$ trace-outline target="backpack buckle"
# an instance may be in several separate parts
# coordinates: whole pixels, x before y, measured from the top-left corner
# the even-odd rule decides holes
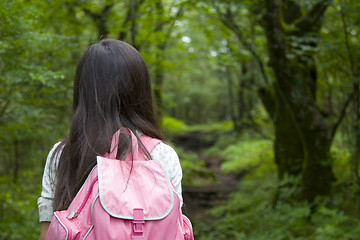
[[[135,209],[133,210],[134,220],[132,221],[133,235],[133,239],[143,239],[143,226],[145,223],[144,218],[144,214],[143,209],[142,209],[138,208],[140,209]]]

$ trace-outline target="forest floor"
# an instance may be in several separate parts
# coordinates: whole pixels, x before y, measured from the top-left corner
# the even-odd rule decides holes
[[[210,209],[225,202],[231,192],[235,191],[239,183],[246,172],[238,173],[229,172],[225,173],[221,171],[221,167],[222,159],[217,156],[209,156],[204,154],[203,152],[214,145],[220,134],[225,134],[227,133],[212,132],[214,133],[195,131],[197,132],[188,132],[184,134],[172,137],[171,141],[177,146],[181,147],[186,151],[197,154],[199,161],[204,161],[206,167],[210,172],[214,174],[215,180],[213,183],[201,185],[183,185],[184,210],[184,214],[192,218],[200,218]]]

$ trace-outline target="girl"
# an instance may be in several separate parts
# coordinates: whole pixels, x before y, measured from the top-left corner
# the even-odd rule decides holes
[[[152,101],[151,86],[148,69],[142,57],[137,50],[128,44],[119,40],[105,39],[89,47],[79,60],[75,74],[73,98],[73,113],[69,135],[61,142],[54,145],[47,158],[42,183],[42,192],[38,202],[39,214],[41,225],[40,239],[44,240],[54,211],[67,209],[73,199],[83,184],[90,172],[96,164],[96,156],[102,156],[109,151],[112,137],[117,130],[123,127],[129,128],[137,135],[138,141],[141,134],[158,139],[162,139],[155,117]],[[180,200],[180,206],[182,206],[181,184],[182,172],[177,153],[169,146],[161,142],[150,154],[151,158],[162,162]],[[129,150],[120,141],[118,156],[123,156]]]

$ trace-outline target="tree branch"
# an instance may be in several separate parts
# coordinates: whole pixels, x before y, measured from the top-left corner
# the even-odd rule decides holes
[[[7,96],[7,97],[2,107],[1,105],[0,114],[0,120],[4,115],[10,104],[10,98],[14,89],[14,85],[13,84],[9,84],[7,87],[5,81],[4,79],[0,77],[0,82],[5,85],[5,89],[7,88],[7,91],[5,90],[5,96]],[[1,125],[1,121],[0,123]]]
[[[140,49],[140,46],[136,44],[136,33],[137,29],[136,22],[139,7],[146,1],[144,0],[138,0],[140,1],[134,0],[129,0],[126,14],[124,19],[122,23],[122,28],[119,33],[118,35],[118,39],[121,40],[125,40],[128,34],[128,30],[127,27],[130,21],[131,21],[130,34],[131,32],[131,41],[133,46],[138,50]]]
[[[357,74],[354,73],[356,72],[355,68],[355,63],[352,51],[351,50],[350,43],[349,45],[348,28],[347,23],[346,23],[344,11],[342,5],[340,11],[340,12],[342,24],[343,26],[343,31],[345,40],[345,44],[349,60],[351,68],[351,72],[353,76]]]
[[[104,6],[104,7],[102,11],[102,15],[103,15],[107,16],[110,12],[112,8],[114,5],[114,3],[110,3],[110,4]]]
[[[302,13],[301,12],[301,7],[298,3],[293,0],[284,0],[282,9],[283,19],[286,24],[291,24],[293,23],[300,18],[301,18]]]
[[[83,9],[84,13],[94,20],[96,21],[99,17],[99,14],[97,14],[87,9]]]
[[[98,34],[100,39],[102,38],[106,38],[108,34],[108,30],[106,28],[106,24],[107,18],[111,10],[114,5],[114,3],[110,3],[106,5],[105,5],[100,13],[96,13],[87,9],[83,9],[83,10],[85,13],[87,15],[95,21],[97,25],[98,29]]]
[[[291,70],[288,63],[287,54],[287,47],[284,30],[280,19],[281,13],[280,4],[279,0],[265,0],[265,12],[263,16],[263,24],[265,31],[269,53],[270,63],[274,71],[281,86],[285,86],[289,85],[289,78],[291,75]]]
[[[1,108],[0,113],[0,120],[2,117],[5,113],[10,103],[10,98],[8,97],[5,103]]]
[[[130,0],[131,18],[130,17],[131,23],[131,40],[132,46],[138,49],[136,45],[137,26],[136,22],[137,18],[136,20],[139,5],[138,4],[137,0]]]
[[[131,9],[132,8],[128,7],[127,12],[122,24],[122,28],[120,32],[119,31],[118,39],[121,40],[125,40],[125,39],[127,35],[127,28],[126,30],[128,22],[131,20]]]
[[[277,103],[275,95],[274,97],[274,93],[272,93],[270,89],[264,87],[260,87],[258,90],[258,94],[263,104],[270,116],[273,121],[276,119],[277,111]]]
[[[325,12],[327,8],[332,2],[332,0],[322,0],[315,4],[314,4],[310,11],[300,20],[295,25],[297,30],[294,32],[299,33],[306,33],[311,31],[319,24],[317,24]]]
[[[184,11],[184,7],[185,6],[181,5],[175,16],[171,18],[167,21],[166,22],[168,26],[169,24],[169,28],[166,34],[165,40],[165,44],[167,43],[173,29],[175,25],[176,20],[180,18],[183,15]]]
[[[332,128],[331,137],[333,138],[335,135],[336,131],[338,127],[342,121],[346,113],[347,107],[349,106],[352,99],[354,95],[354,92],[352,92],[348,97],[346,101],[345,101],[341,111],[338,119]]]
[[[234,17],[230,9],[230,6],[227,6],[226,11],[225,13],[222,13],[219,8],[216,4],[212,4],[215,9],[221,22],[232,31],[239,40],[244,47],[249,51],[254,58],[257,64],[258,65],[265,84],[269,84],[269,81],[265,71],[265,67],[263,62],[262,62],[261,58],[257,53],[250,43],[246,40],[240,28],[236,23],[234,19]]]

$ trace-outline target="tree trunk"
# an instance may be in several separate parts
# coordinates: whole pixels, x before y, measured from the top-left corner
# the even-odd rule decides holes
[[[322,1],[321,6],[315,5],[309,13],[318,17],[308,26],[301,20],[308,21],[310,17],[306,16],[299,20],[296,32],[290,33],[284,31],[280,18],[281,6],[278,0],[265,0],[264,27],[268,44],[270,65],[274,71],[276,79],[274,85],[275,97],[271,97],[271,94],[263,94],[262,100],[271,102],[264,102],[274,122],[275,128],[275,160],[279,170],[279,178],[282,179],[287,175],[301,178],[301,190],[296,198],[305,199],[312,203],[316,196],[331,194],[331,185],[334,179],[331,162],[327,161],[332,139],[332,128],[326,124],[316,105],[316,85],[317,77],[316,70],[311,52],[297,53],[295,60],[290,60],[287,56],[291,50],[286,39],[289,35],[294,36],[303,36],[309,33],[317,33],[320,28],[310,26],[318,26],[320,19],[317,15],[323,13],[326,8],[326,1]],[[289,1],[295,6],[293,1]],[[272,103],[275,107],[270,107]]]
[[[137,31],[137,24],[136,22],[137,18],[137,14],[139,6],[137,0],[130,0],[131,18],[130,16],[131,22],[131,45],[137,49],[138,51],[139,49],[137,45],[136,39]]]
[[[178,18],[182,15],[183,11],[182,7],[179,8],[177,12],[175,17],[168,19],[165,18],[165,11],[162,0],[157,0],[152,2],[155,4],[155,8],[156,14],[153,15],[157,17],[154,23],[154,27],[153,31],[159,33],[165,33],[165,38],[159,41],[156,45],[157,50],[156,53],[156,60],[154,72],[154,76],[153,83],[154,81],[154,86],[153,90],[155,103],[157,108],[157,112],[158,118],[161,121],[164,108],[163,103],[162,95],[163,91],[164,73],[164,66],[163,62],[165,49],[166,50],[169,38],[176,20]],[[142,0],[141,3],[145,2]],[[188,113],[185,114],[188,115]]]
[[[111,10],[114,5],[115,4],[111,3],[104,6],[100,13],[95,13],[87,9],[84,9],[85,14],[86,14],[91,17],[96,24],[98,29],[98,38],[101,39],[107,38],[107,37],[109,33],[106,26],[107,22],[108,16]]]
[[[266,75],[265,66],[256,50],[246,38],[236,21],[231,6],[225,3],[225,8],[213,4],[223,24],[229,28],[238,38],[242,44],[251,54],[258,66],[265,85],[259,88],[259,95],[275,126],[275,160],[278,167],[280,181],[288,175],[299,181],[293,183],[301,187],[294,199],[305,199],[312,203],[318,195],[329,195],[331,191],[331,185],[334,179],[331,162],[328,161],[330,146],[336,129],[344,115],[344,110],[333,126],[328,125],[328,121],[322,115],[316,102],[317,80],[317,74],[314,59],[314,49],[317,43],[316,37],[319,36],[322,16],[332,1],[328,0],[318,0],[307,10],[294,0],[264,0],[263,11],[263,22],[268,48],[269,64],[275,74],[275,80],[272,84]],[[282,26],[287,24],[286,31]],[[290,43],[296,40],[296,44]],[[344,106],[346,108],[348,100]]]
[[[226,105],[228,106],[228,113],[224,115],[230,115],[230,117],[234,125],[234,130],[237,132],[239,132],[241,128],[241,119],[237,116],[236,115],[234,107],[235,103],[235,99],[233,93],[234,85],[233,76],[232,76],[230,68],[228,66],[224,66],[226,75],[219,74],[220,79],[224,77],[227,81],[227,92],[228,94],[227,99],[228,101]]]
[[[251,108],[248,108],[246,103],[245,100],[245,88],[248,92],[246,81],[247,81],[248,67],[246,63],[242,63],[241,66],[242,66],[241,73],[241,77],[239,78],[238,97],[238,121],[240,121],[240,125],[243,125],[243,121],[248,119],[250,113]],[[251,97],[249,97],[248,100],[251,101]]]
[[[332,139],[331,128],[327,125],[314,104],[310,95],[299,94],[297,90],[302,87],[294,85],[296,88],[286,89],[280,85],[277,90],[282,97],[274,99],[276,107],[277,106],[276,110],[270,113],[275,125],[275,142],[274,146],[275,154],[275,160],[278,167],[279,177],[281,181],[285,176],[301,177],[301,183],[302,190],[300,194],[293,197],[297,198],[305,199],[311,202],[319,195],[330,195],[331,191],[331,185],[334,179],[331,163],[328,160],[328,156]]]
[[[13,153],[14,163],[13,180],[14,183],[17,183],[18,179],[18,175],[20,167],[20,162],[18,149],[19,143],[16,139],[13,143]]]
[[[356,139],[355,142],[354,160],[356,168],[356,175],[358,179],[358,183],[360,183],[359,171],[360,153],[360,88],[359,83],[355,83],[357,84],[354,84],[355,98],[355,104],[354,102],[356,118],[355,119],[354,129],[356,137],[354,138]]]
[[[358,186],[360,183],[359,169],[360,159],[360,85],[359,81],[360,77],[360,72],[359,63],[360,59],[354,54],[355,50],[352,48],[349,37],[349,32],[348,25],[346,20],[346,16],[345,9],[340,4],[340,12],[342,23],[342,27],[344,35],[345,44],[348,57],[348,60],[350,67],[351,76],[353,80],[353,91],[354,99],[353,104],[354,112],[355,116],[353,129],[355,134],[355,141],[353,159],[355,176],[356,176]],[[360,19],[357,20],[360,21]]]
[[[154,86],[153,90],[154,94],[154,98],[156,106],[156,110],[158,119],[161,121],[162,117],[162,113],[164,109],[162,98],[162,93],[164,77],[164,72],[162,68],[164,66],[163,65],[159,63],[155,65],[154,80]],[[164,49],[160,50],[163,51]]]

